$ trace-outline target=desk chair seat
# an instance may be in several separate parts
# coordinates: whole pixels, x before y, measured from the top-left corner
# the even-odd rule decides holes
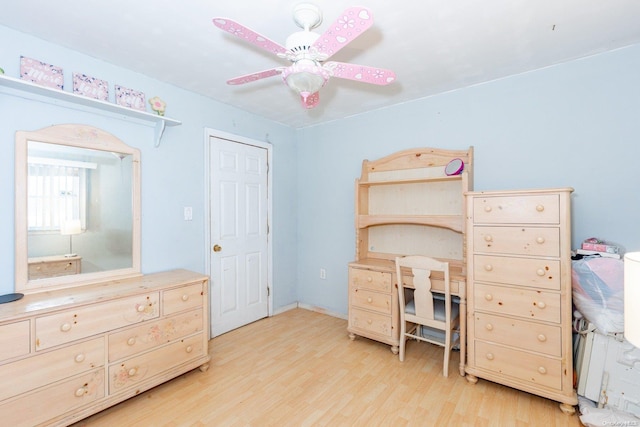
[[[444,347],[443,375],[447,377],[451,349],[459,344],[459,334],[455,334],[459,327],[460,319],[459,304],[452,301],[450,285],[449,264],[426,256],[396,257],[396,271],[398,279],[398,297],[400,308],[400,348],[399,355],[400,361],[404,361],[406,339],[410,338],[431,343]],[[434,270],[442,273],[444,278],[444,293],[433,293],[431,285],[431,274]],[[412,277],[413,287],[413,296],[406,299],[405,290],[412,288],[406,284],[409,273]]]

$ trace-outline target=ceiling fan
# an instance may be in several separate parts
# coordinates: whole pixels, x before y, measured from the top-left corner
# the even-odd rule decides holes
[[[304,30],[293,33],[287,38],[285,47],[228,18],[213,18],[213,22],[217,27],[293,63],[287,67],[278,67],[230,79],[227,84],[234,85],[243,84],[277,75],[281,75],[285,83],[300,95],[303,106],[308,109],[313,108],[319,103],[319,91],[331,77],[353,80],[378,85],[386,85],[394,81],[396,77],[393,71],[373,67],[333,61],[324,62],[329,58],[343,48],[373,25],[373,17],[371,11],[364,7],[349,7],[329,27],[322,35],[311,31],[322,23],[322,13],[316,5],[303,3],[294,7],[293,15],[295,23]]]

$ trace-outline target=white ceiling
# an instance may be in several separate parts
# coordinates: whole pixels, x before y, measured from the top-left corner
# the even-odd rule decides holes
[[[367,0],[346,1],[312,0],[323,11],[323,23],[314,31],[323,32],[349,6],[367,6],[373,13],[375,25],[335,55],[332,60],[390,69],[396,72],[397,80],[389,86],[377,86],[333,77],[320,92],[320,105],[311,111],[303,109],[297,96],[284,84],[279,76],[239,86],[230,86],[225,83],[230,78],[288,64],[288,62],[218,29],[211,23],[214,17],[229,17],[284,46],[287,35],[299,30],[293,21],[292,10],[301,0],[21,0],[4,3],[0,12],[0,24],[38,37],[284,124],[297,128],[333,120],[536,69],[640,42],[640,0],[415,0],[411,1]]]

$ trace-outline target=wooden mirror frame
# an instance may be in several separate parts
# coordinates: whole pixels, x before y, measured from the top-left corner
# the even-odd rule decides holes
[[[30,293],[80,286],[128,277],[133,277],[141,275],[140,261],[141,257],[140,228],[141,217],[140,212],[140,151],[127,145],[112,134],[95,127],[77,124],[63,124],[49,127],[34,131],[16,131],[15,143],[15,292]],[[33,141],[126,154],[132,156],[132,266],[128,268],[29,280],[28,265],[27,176],[28,171],[27,162],[29,141]]]

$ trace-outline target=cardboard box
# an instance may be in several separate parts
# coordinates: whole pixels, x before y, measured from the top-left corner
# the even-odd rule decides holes
[[[605,244],[606,243],[593,243],[583,242],[581,249],[593,251],[604,252],[608,253],[617,254],[619,250],[617,246]]]

